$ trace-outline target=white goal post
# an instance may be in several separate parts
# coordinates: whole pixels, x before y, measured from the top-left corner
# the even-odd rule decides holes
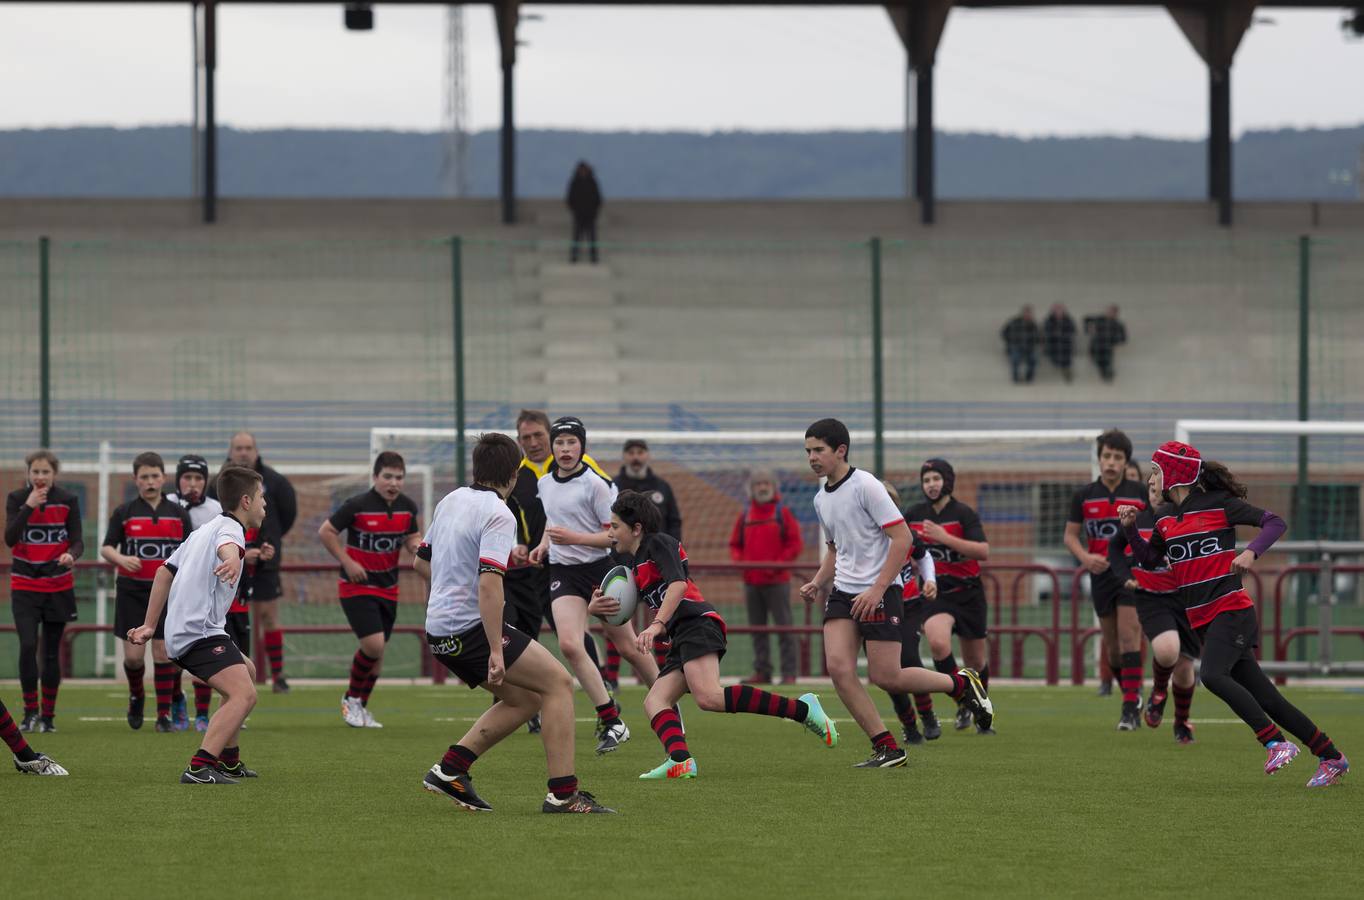
[[[1231,434],[1297,436],[1364,436],[1364,422],[1305,420],[1228,420],[1182,419],[1175,422],[1175,440],[1191,444],[1191,434]]]

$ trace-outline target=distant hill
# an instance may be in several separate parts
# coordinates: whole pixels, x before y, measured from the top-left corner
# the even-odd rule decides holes
[[[901,197],[904,180],[903,138],[899,132],[727,133],[642,133],[527,130],[518,135],[520,193],[526,197],[562,195],[572,163],[582,157],[595,165],[607,197],[704,198]],[[938,139],[939,196],[948,198],[1053,199],[1185,199],[1205,197],[1206,145],[1201,141],[1109,137],[1028,139],[992,134],[944,133]],[[394,131],[244,130],[225,128],[220,131],[220,190],[227,196],[325,196],[420,197],[441,195],[442,135]],[[184,196],[191,193],[190,133],[184,126],[125,129],[94,128],[0,131],[0,196]],[[1363,127],[1326,130],[1248,132],[1234,150],[1236,195],[1243,199],[1357,200]],[[497,192],[497,133],[481,132],[471,137],[471,194],[491,197]]]

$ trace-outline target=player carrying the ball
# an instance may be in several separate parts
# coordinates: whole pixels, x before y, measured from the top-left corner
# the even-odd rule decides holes
[[[654,501],[642,493],[624,490],[612,505],[609,532],[618,553],[625,555],[634,573],[640,601],[655,613],[651,624],[637,636],[637,649],[648,655],[657,641],[666,635],[671,645],[659,675],[644,700],[645,709],[668,757],[659,766],[639,776],[642,780],[687,779],[698,776],[697,762],[690,752],[675,705],[688,691],[703,711],[758,714],[790,719],[802,723],[830,749],[838,744],[837,729],[812,692],[794,700],[745,684],[721,688],[718,667],[727,647],[725,622],[689,577],[687,554],[676,539],[661,531],[663,519]],[[620,611],[620,601],[595,590],[588,611],[596,615],[608,616]]]
[[[948,674],[901,666],[903,604],[901,570],[912,544],[911,530],[876,476],[848,465],[849,433],[844,423],[832,418],[817,421],[806,430],[805,449],[812,472],[826,480],[815,496],[814,506],[829,547],[813,580],[800,589],[807,602],[824,601],[823,637],[828,670],[841,700],[873,743],[871,756],[856,767],[883,768],[905,766],[906,756],[886,727],[858,674],[857,657],[864,642],[870,681],[888,693],[942,692],[971,709],[978,727],[990,728],[994,709],[975,671],[967,668]]]

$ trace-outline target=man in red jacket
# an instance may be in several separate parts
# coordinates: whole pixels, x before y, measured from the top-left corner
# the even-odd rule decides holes
[[[799,524],[791,510],[781,502],[775,476],[769,471],[760,470],[750,473],[749,486],[750,504],[737,519],[730,538],[730,557],[737,562],[790,562],[799,556],[803,548]],[[746,569],[743,576],[748,617],[751,625],[766,625],[769,613],[775,625],[789,626],[792,622],[789,587],[790,571],[783,569]],[[769,635],[756,632],[753,636],[754,652],[754,672],[745,682],[753,684],[772,683]],[[793,633],[780,634],[782,684],[795,684],[797,668],[797,644]]]

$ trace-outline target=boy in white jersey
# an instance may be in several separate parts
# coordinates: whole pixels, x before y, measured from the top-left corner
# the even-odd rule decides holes
[[[479,757],[540,712],[549,779],[549,791],[541,810],[547,813],[612,813],[579,788],[574,771],[574,715],[571,676],[544,647],[504,622],[503,576],[516,540],[516,523],[505,501],[516,481],[522,453],[515,442],[503,434],[483,434],[472,450],[473,487],[460,487],[439,502],[413,567],[430,583],[426,628],[432,655],[472,688],[482,687],[498,699],[424,777],[423,789],[446,796],[468,811],[491,811],[492,807],[476,794],[468,770]]]
[[[551,604],[561,652],[594,705],[598,715],[598,754],[612,752],[631,737],[629,729],[621,720],[619,706],[610,695],[594,662],[583,649],[589,599],[613,565],[610,555],[611,508],[618,490],[606,475],[583,460],[587,444],[585,425],[575,417],[562,417],[551,424],[550,434],[555,466],[539,479],[538,491],[545,510],[546,527],[540,544],[530,552],[530,562],[538,566],[548,560]],[[633,627],[628,623],[618,626],[604,625],[605,633],[648,686],[658,677],[658,666],[652,655],[639,649]]]
[[[880,768],[904,766],[907,757],[885,725],[856,670],[860,645],[865,643],[869,677],[873,684],[889,693],[944,693],[971,707],[977,722],[989,727],[993,708],[975,672],[965,668],[952,675],[901,666],[901,622],[903,614],[901,569],[912,545],[911,531],[877,477],[848,465],[849,431],[837,419],[821,419],[806,429],[805,449],[812,471],[826,480],[813,501],[829,547],[813,580],[799,590],[808,603],[825,599],[823,637],[828,670],[841,700],[872,742],[872,755],[856,767]]]
[[[229,465],[217,478],[217,493],[228,512],[195,530],[155,573],[144,625],[128,630],[128,642],[142,645],[154,635],[163,607],[166,611],[165,636],[167,655],[177,665],[222,694],[222,704],[210,720],[201,744],[179,780],[189,784],[236,784],[241,777],[257,777],[240,760],[238,737],[241,725],[255,705],[254,667],[225,632],[225,617],[237,593],[245,551],[245,528],[258,528],[264,519],[266,504],[261,476],[253,470]]]

